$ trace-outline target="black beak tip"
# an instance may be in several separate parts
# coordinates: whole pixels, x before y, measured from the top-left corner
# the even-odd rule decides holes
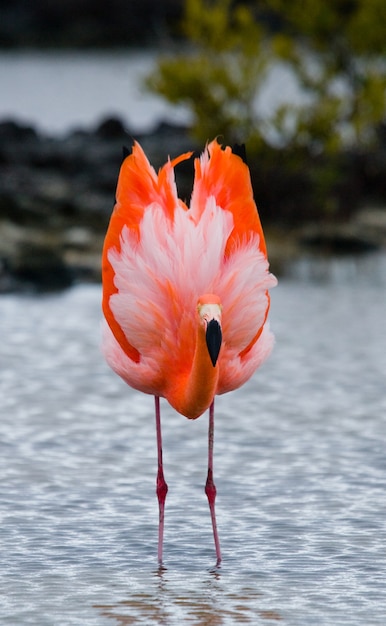
[[[214,368],[216,365],[221,346],[222,340],[222,333],[220,323],[216,320],[209,320],[206,331],[206,341],[209,355]]]

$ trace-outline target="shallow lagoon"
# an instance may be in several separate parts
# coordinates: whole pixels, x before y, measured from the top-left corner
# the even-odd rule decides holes
[[[245,387],[216,401],[215,476],[218,491],[217,514],[224,561],[216,571],[210,519],[205,495],[207,418],[190,423],[163,404],[164,458],[168,490],[165,538],[165,571],[157,570],[157,505],[155,493],[156,452],[153,399],[130,390],[105,365],[99,351],[100,323],[100,288],[80,286],[62,294],[40,297],[10,295],[1,297],[0,397],[1,401],[0,440],[0,622],[13,625],[197,624],[210,625],[283,623],[287,626],[329,625],[384,625],[386,613],[386,466],[385,455],[386,431],[386,258],[380,254],[359,259],[300,260],[289,269],[289,275],[272,293],[271,323],[277,339],[273,356]],[[75,126],[94,125],[104,114],[120,114],[129,126],[148,129],[161,117],[186,121],[186,112],[172,110],[140,89],[141,77],[153,67],[154,55],[50,55],[26,52],[0,55],[0,117],[11,116],[32,123],[47,133],[64,133]],[[276,89],[270,83],[264,106],[271,106]]]
[[[277,337],[273,356],[243,389],[216,399],[215,476],[218,491],[217,514],[223,557],[221,568],[214,570],[215,556],[205,492],[207,417],[190,423],[162,402],[165,474],[169,484],[165,537],[165,571],[157,570],[156,446],[152,397],[133,392],[108,369],[99,353],[100,317],[100,287],[80,286],[61,294],[41,297],[10,295],[0,298],[2,335],[1,358],[0,484],[1,622],[8,624],[95,624],[267,624],[279,621],[287,626],[384,624],[386,612],[385,576],[386,572],[386,394],[386,310],[384,257],[375,255],[361,260],[302,261],[272,293],[271,325]]]

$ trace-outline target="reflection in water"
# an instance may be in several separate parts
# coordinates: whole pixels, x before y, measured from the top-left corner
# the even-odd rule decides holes
[[[105,605],[95,606],[100,612],[103,617],[111,618],[118,624],[122,626],[137,623],[139,619],[154,622],[158,624],[166,624],[168,615],[163,606],[158,604],[157,598],[153,597],[149,594],[145,593],[139,593],[134,595],[130,600],[122,601],[114,605]]]
[[[200,586],[199,592],[190,589],[188,593],[181,593],[179,589],[175,589],[172,581],[168,580],[166,570],[156,572],[159,579],[153,593],[143,592],[132,593],[129,599],[123,600],[113,604],[94,605],[102,617],[111,619],[121,626],[142,622],[158,624],[165,624],[189,622],[198,626],[220,626],[226,623],[256,623],[257,617],[265,621],[281,621],[282,617],[279,612],[275,610],[259,609],[258,604],[262,600],[263,594],[256,590],[249,587],[244,587],[237,591],[225,592],[221,584],[221,576],[219,571],[211,572],[211,578]]]

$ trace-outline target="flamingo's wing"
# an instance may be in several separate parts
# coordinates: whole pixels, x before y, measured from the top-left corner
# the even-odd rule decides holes
[[[231,213],[233,217],[233,228],[228,238],[225,250],[225,259],[237,254],[253,237],[264,260],[267,258],[266,244],[257,208],[253,196],[253,192],[250,177],[249,168],[240,156],[232,152],[231,148],[227,147],[223,150],[220,144],[215,140],[208,145],[207,150],[200,158],[195,160],[195,179],[191,205],[192,212],[196,219],[199,219],[206,206],[207,199],[211,196],[215,198],[216,205]],[[252,338],[239,354],[241,358],[247,355],[258,340],[262,333],[268,313],[270,302],[268,291],[265,287],[262,294],[265,299],[265,312]]]
[[[266,248],[264,236],[257,208],[254,201],[249,169],[241,157],[233,153],[229,146],[223,150],[220,144],[215,140],[208,145],[207,150],[200,158],[195,160],[195,180],[191,203],[191,210],[198,218],[204,209],[208,197],[213,196],[216,201],[216,205],[232,213],[234,222],[233,230],[229,237],[225,250],[225,257],[229,256],[235,248],[246,242],[252,234],[257,234],[259,238],[259,248],[266,257]]]
[[[179,205],[188,208],[178,199],[174,176],[173,167],[181,161],[191,157],[191,153],[186,153],[167,163],[162,167],[158,175],[150,164],[140,145],[135,141],[131,154],[125,158],[122,164],[118,180],[116,195],[116,202],[105,239],[102,256],[103,297],[102,302],[103,311],[108,324],[120,346],[133,361],[139,362],[140,355],[137,349],[130,344],[110,308],[110,297],[118,291],[114,281],[115,273],[108,257],[110,249],[121,250],[122,232],[125,227],[130,231],[134,240],[140,240],[140,225],[146,208],[155,203],[162,208],[167,218],[173,219],[175,207]]]

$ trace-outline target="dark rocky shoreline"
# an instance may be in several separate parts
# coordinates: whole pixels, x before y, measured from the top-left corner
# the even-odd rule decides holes
[[[24,126],[12,120],[0,122],[0,293],[24,290],[46,291],[65,288],[79,281],[100,282],[100,257],[104,236],[114,201],[115,188],[124,145],[131,147],[134,134],[117,119],[108,118],[95,129],[74,131],[63,138],[53,138],[38,134],[34,128]],[[288,219],[284,191],[279,207],[274,212],[275,194],[272,199],[264,188],[266,174],[252,165],[251,170],[259,206],[264,206],[262,216],[268,240],[272,270],[279,274],[284,270],[289,260],[305,249],[337,253],[358,253],[386,246],[386,212],[383,208],[362,208],[346,218],[336,221],[315,219],[299,224]],[[142,145],[156,169],[161,166],[168,154],[172,157],[191,149],[201,151],[202,147],[194,144],[187,128],[161,123],[151,132],[143,135],[135,133],[135,137]],[[180,196],[189,200],[191,189],[193,169],[191,160],[178,166],[176,173]],[[299,186],[300,202],[302,181],[300,177],[295,183]]]
[[[103,240],[113,205],[117,176],[122,158],[122,146],[131,146],[133,137],[118,119],[109,118],[92,131],[81,130],[72,132],[62,139],[39,135],[33,128],[21,125],[12,120],[0,123],[0,292],[30,289],[48,290],[64,288],[78,281],[100,281],[100,259]],[[154,133],[136,137],[150,154],[156,167],[161,165],[167,153],[166,144],[172,145],[175,154],[191,145],[186,129],[160,124]]]

